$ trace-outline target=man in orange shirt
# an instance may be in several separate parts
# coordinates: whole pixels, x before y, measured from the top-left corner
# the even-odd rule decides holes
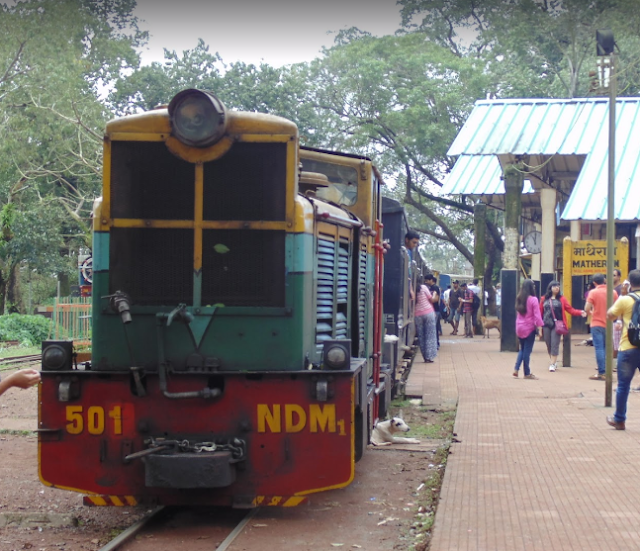
[[[595,351],[598,374],[590,377],[591,380],[605,380],[605,367],[606,345],[605,340],[607,317],[607,293],[606,280],[603,274],[598,273],[592,277],[592,282],[595,284],[595,288],[589,292],[585,309],[586,313],[591,315],[591,332]],[[614,289],[613,294],[613,301],[617,300],[617,294]]]

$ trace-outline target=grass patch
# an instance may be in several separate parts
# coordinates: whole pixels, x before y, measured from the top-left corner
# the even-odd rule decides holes
[[[416,438],[439,439],[450,439],[452,433],[455,420],[455,411],[440,411],[426,410],[426,416],[424,411],[419,412],[416,419],[411,421],[411,432],[406,434]]]
[[[438,504],[450,446],[450,441],[436,449],[434,460],[433,467],[429,469],[429,473],[423,481],[424,485],[420,491],[416,513],[416,517],[409,532],[415,541],[409,548],[409,551],[425,551],[429,549],[431,532],[433,525]]]
[[[0,358],[9,358],[18,356],[33,355],[41,353],[41,346],[31,346],[27,347],[15,346],[11,346],[13,347],[0,348]]]
[[[0,429],[0,435],[24,436],[36,436],[37,433],[35,431],[27,430],[1,429]]]
[[[405,435],[425,440],[432,439],[443,441],[430,456],[425,456],[425,462],[427,466],[426,473],[412,499],[415,504],[415,516],[404,537],[408,543],[407,551],[427,551],[430,545],[431,537],[431,531],[433,526],[452,439],[456,414],[456,410],[446,410],[430,409],[404,400],[390,403],[389,415],[399,415],[401,409],[403,418],[412,429]]]

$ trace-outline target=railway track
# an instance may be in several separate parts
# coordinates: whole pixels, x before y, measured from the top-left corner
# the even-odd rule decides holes
[[[185,507],[159,507],[102,547],[99,551],[156,551],[166,549],[180,548],[182,544],[188,542],[190,551],[226,551],[259,509],[246,510],[206,507],[191,508]]]
[[[41,354],[36,354],[32,355],[16,356],[0,359],[0,371],[6,371],[31,365],[40,365],[41,359]]]

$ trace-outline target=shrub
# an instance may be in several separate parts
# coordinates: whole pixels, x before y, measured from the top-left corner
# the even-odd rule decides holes
[[[21,345],[30,346],[38,346],[42,341],[47,339],[50,333],[51,325],[51,320],[39,315],[32,315],[11,314],[0,316],[0,341],[19,341]]]

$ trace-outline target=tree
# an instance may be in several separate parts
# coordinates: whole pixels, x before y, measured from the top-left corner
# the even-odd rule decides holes
[[[488,83],[486,89],[487,95],[495,98],[516,97],[567,98],[591,95],[591,78],[589,74],[595,67],[595,34],[597,29],[609,28],[613,30],[620,50],[618,66],[621,95],[636,95],[640,90],[640,77],[638,60],[640,53],[639,33],[640,21],[636,2],[629,0],[539,0],[482,0],[399,0],[405,32],[423,32],[432,40],[461,59],[474,60],[484,64]],[[484,276],[488,279],[499,258],[491,256],[492,247],[502,248],[491,223],[488,228],[494,237],[487,245],[489,263]]]
[[[640,82],[638,65],[640,17],[635,0],[511,0],[507,2],[499,0],[400,0],[403,25],[406,31],[420,30],[459,57],[474,57],[485,62],[493,83],[491,94],[497,97],[516,97],[569,98],[589,96],[590,80],[588,73],[595,68],[595,33],[597,29],[611,28],[614,32],[621,50],[621,65],[625,68],[622,86],[630,96],[638,93]]]
[[[285,117],[297,121],[301,130],[311,142],[317,121],[313,107],[305,103],[309,81],[307,64],[276,68],[264,63],[258,66],[241,62],[225,64],[218,53],[212,54],[203,40],[199,39],[196,48],[178,53],[165,49],[163,63],[155,62],[119,79],[109,97],[109,102],[115,112],[122,115],[151,109],[158,105],[167,104],[176,93],[187,88],[196,88],[213,92],[231,109],[263,112]]]
[[[28,0],[0,8],[0,28],[3,34],[0,52],[0,127],[4,136],[0,146],[0,207],[4,213],[2,241],[0,245],[0,297],[7,297],[15,287],[16,268],[29,254],[28,249],[17,241],[28,225],[16,230],[23,220],[36,221],[52,237],[58,237],[57,246],[48,241],[34,258],[34,268],[43,271],[62,266],[50,256],[64,257],[62,276],[68,277],[74,266],[68,255],[76,243],[88,244],[92,201],[100,193],[102,129],[110,114],[97,98],[123,70],[137,66],[138,58],[134,48],[144,39],[131,12],[135,3],[128,0]]]
[[[373,157],[386,175],[405,190],[404,201],[422,215],[421,231],[438,240],[449,242],[463,257],[472,262],[473,255],[470,249],[473,207],[463,198],[459,200],[439,196],[439,189],[453,162],[445,156],[447,150],[478,97],[482,97],[486,84],[483,69],[475,60],[461,57],[429,40],[425,33],[414,32],[399,36],[376,38],[352,32],[350,36],[356,36],[326,51],[324,58],[312,62],[311,85],[309,91],[309,102],[315,106],[324,122],[324,146],[358,152]],[[492,234],[502,246],[498,230],[493,226]]]

